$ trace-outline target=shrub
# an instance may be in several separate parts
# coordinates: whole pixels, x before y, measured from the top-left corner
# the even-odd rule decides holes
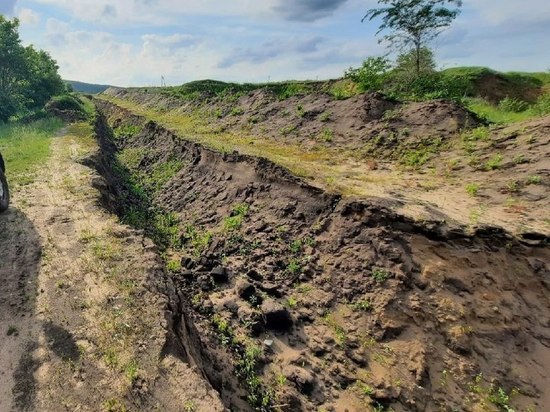
[[[389,60],[384,57],[370,57],[364,60],[361,67],[356,69],[350,67],[345,73],[345,77],[350,79],[357,83],[363,91],[380,91],[387,79],[388,73],[391,67]]]
[[[550,114],[550,93],[545,93],[538,98],[537,102],[533,105],[532,110],[536,115],[543,115]]]
[[[511,112],[518,113],[526,111],[529,107],[529,103],[516,98],[506,97],[500,101],[498,106],[500,110],[505,111]]]

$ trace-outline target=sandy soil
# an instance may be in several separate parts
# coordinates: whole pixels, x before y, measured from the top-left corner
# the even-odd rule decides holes
[[[99,193],[91,185],[101,186],[101,179],[95,172],[80,163],[83,158],[92,155],[97,148],[86,125],[79,124],[64,131],[52,141],[52,155],[33,184],[13,189],[13,204],[7,213],[0,215],[0,345],[0,411],[100,411],[152,410],[175,411],[190,410],[213,411],[223,410],[217,394],[195,369],[189,366],[184,354],[168,345],[172,315],[168,310],[168,297],[162,293],[162,266],[153,244],[141,235],[119,223],[117,218],[104,211],[98,204]]]

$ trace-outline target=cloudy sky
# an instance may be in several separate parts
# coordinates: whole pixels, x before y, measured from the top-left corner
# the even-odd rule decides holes
[[[75,0],[0,0],[0,13],[21,19],[20,31],[23,42],[47,50],[58,62],[62,76],[67,79],[124,86],[159,84],[162,75],[171,86],[192,80],[210,78],[231,81],[246,81],[259,82],[268,80],[332,78],[341,76],[344,70],[351,65],[357,66],[365,56],[384,54],[384,49],[374,37],[377,27],[376,22],[361,23],[361,17],[368,8],[376,5],[376,0]],[[550,0],[464,0],[463,11],[452,27],[440,36],[433,45],[441,68],[462,65],[482,65],[501,70],[543,71],[550,69]]]

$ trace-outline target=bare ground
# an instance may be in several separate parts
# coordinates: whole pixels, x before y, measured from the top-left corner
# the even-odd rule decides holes
[[[91,184],[101,185],[101,179],[94,171],[79,162],[98,149],[86,124],[72,125],[53,140],[51,156],[33,184],[13,189],[13,205],[7,213],[0,215],[0,348],[0,411],[121,411],[155,410],[172,411],[193,410],[212,411],[223,409],[216,393],[197,371],[187,363],[184,352],[170,344],[170,327],[174,314],[168,311],[168,297],[160,291],[170,289],[162,280],[162,264],[151,241],[120,223],[116,217],[103,210],[98,203],[99,193]]]

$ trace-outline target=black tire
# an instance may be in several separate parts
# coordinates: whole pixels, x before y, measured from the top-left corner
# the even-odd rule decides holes
[[[8,184],[4,174],[1,169],[0,171],[0,213],[1,213],[8,209],[10,198]]]

